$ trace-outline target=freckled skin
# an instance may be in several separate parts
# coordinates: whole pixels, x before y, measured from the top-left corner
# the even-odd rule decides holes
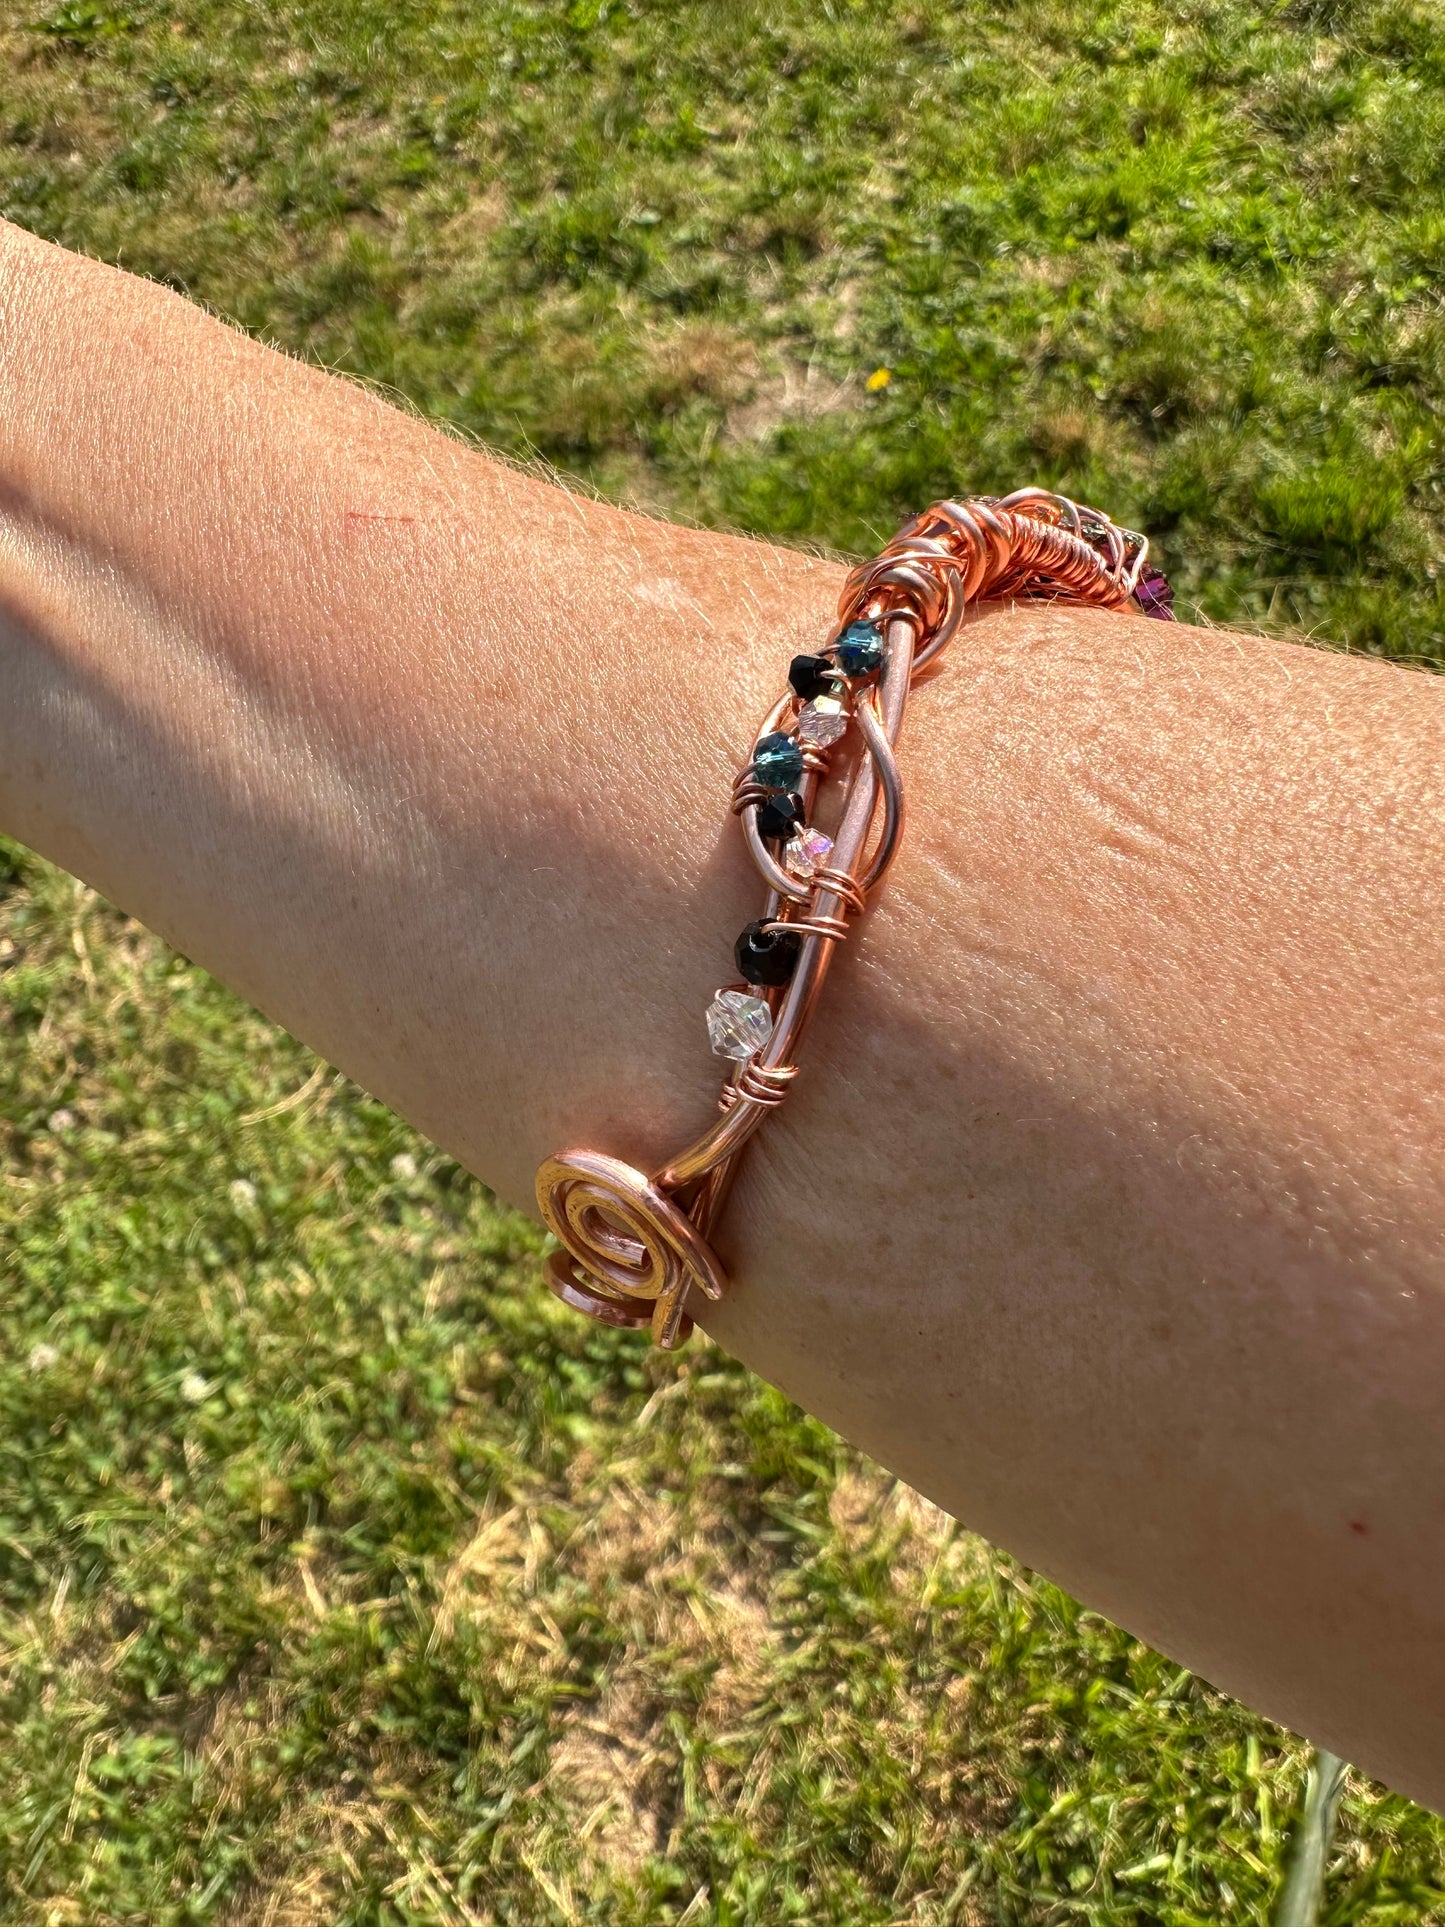
[[[915,692],[900,748],[910,829],[886,892],[839,957],[793,1093],[749,1152],[720,1237],[736,1288],[705,1320],[719,1340],[942,1504],[1212,1679],[1429,1803],[1445,1805],[1445,972],[1445,682],[1401,669],[1248,638],[1062,609],[983,612]],[[395,1105],[512,1201],[528,1205],[537,1161],[579,1143],[650,1166],[691,1139],[710,1116],[718,1079],[701,1016],[759,899],[726,805],[731,778],[792,657],[818,643],[841,581],[836,564],[619,513],[494,463],[344,385],[248,343],[171,295],[0,228],[0,826],[77,871]]]

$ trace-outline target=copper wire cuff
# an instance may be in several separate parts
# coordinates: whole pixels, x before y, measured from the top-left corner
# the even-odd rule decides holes
[[[820,653],[836,668],[842,711],[862,750],[843,782],[832,847],[773,850],[759,827],[759,809],[791,785],[773,780],[768,756],[786,736],[804,809],[828,778],[838,704],[824,717],[789,687],[769,709],[734,785],[730,804],[768,897],[754,931],[793,958],[786,982],[769,989],[755,981],[740,988],[749,1021],[767,1036],[726,1078],[712,1125],[651,1176],[603,1153],[574,1149],[545,1160],[536,1177],[538,1209],[560,1247],[547,1260],[547,1283],[566,1303],[607,1324],[650,1331],[659,1346],[674,1348],[690,1333],[697,1300],[720,1298],[729,1281],[710,1240],[742,1151],[765,1117],[785,1099],[799,1070],[796,1059],[833,955],[881,882],[900,845],[906,812],[895,750],[912,681],[949,644],[970,605],[986,601],[1053,600],[1172,617],[1172,595],[1159,572],[1148,568],[1148,540],[1063,497],[1029,487],[1006,497],[937,502],[905,525],[878,556],[851,571],[840,598],[838,624]],[[877,646],[849,655],[850,629]],[[738,985],[714,1000],[739,999]]]

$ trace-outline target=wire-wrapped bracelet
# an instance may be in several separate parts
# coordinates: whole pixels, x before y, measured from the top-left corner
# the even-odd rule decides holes
[[[564,1302],[610,1325],[650,1329],[658,1345],[674,1349],[691,1331],[689,1293],[717,1300],[729,1282],[710,1241],[742,1150],[770,1110],[784,1100],[797,1073],[796,1055],[834,952],[896,855],[903,824],[903,792],[894,754],[912,679],[946,647],[968,606],[985,601],[1059,601],[1173,619],[1172,594],[1163,574],[1148,565],[1148,542],[1095,510],[1032,487],[1005,497],[939,502],[905,525],[877,558],[856,568],[845,582],[835,633],[817,653],[793,658],[786,690],[765,717],[731,798],[752,860],[768,889],[763,914],[738,937],[734,955],[742,981],[717,990],[706,1015],[712,1049],[733,1064],[719,1097],[720,1115],[697,1140],[650,1176],[605,1153],[572,1149],[546,1159],[535,1180],[541,1215],[561,1246],[547,1261],[548,1284]],[[843,788],[832,839],[814,825],[814,805],[834,748],[855,728],[863,747]]]

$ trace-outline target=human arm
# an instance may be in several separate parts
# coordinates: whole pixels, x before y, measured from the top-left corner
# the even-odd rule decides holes
[[[750,1150],[720,1235],[736,1289],[706,1320],[721,1342],[956,1514],[1219,1683],[1435,1805],[1445,1804],[1445,1537],[1437,1494],[1445,1451],[1445,1243],[1441,684],[1424,675],[1277,643],[1064,609],[987,614],[915,696],[901,748],[911,826],[885,895],[838,959],[795,1091]],[[257,347],[164,292],[0,229],[0,825],[100,887],[410,1117],[510,1200],[528,1205],[537,1160],[572,1142],[655,1164],[706,1122],[718,1083],[700,1017],[757,894],[725,805],[731,776],[792,652],[822,636],[842,573],[832,563],[618,513],[495,463],[365,395]]]

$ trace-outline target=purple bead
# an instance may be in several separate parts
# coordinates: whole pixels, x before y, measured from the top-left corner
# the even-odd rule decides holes
[[[1135,599],[1144,614],[1157,619],[1175,620],[1173,590],[1162,571],[1152,566],[1144,568],[1135,591]]]

